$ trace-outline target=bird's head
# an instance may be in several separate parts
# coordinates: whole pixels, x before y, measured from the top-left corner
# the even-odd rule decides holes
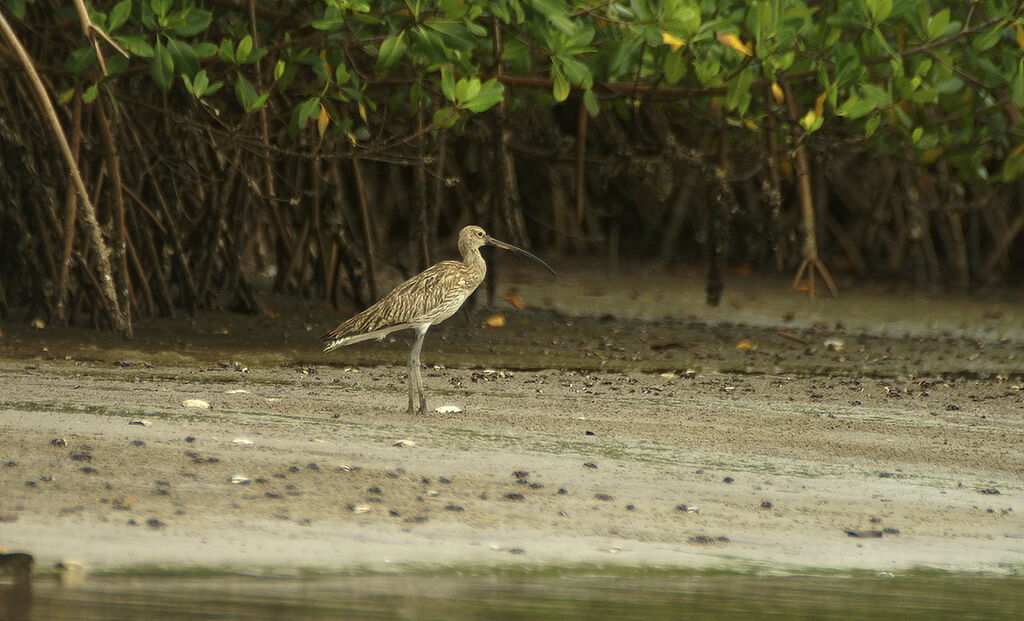
[[[522,255],[531,259],[537,262],[543,266],[554,276],[556,275],[553,269],[538,257],[529,252],[515,246],[490,237],[481,227],[473,225],[464,227],[460,232],[459,239],[459,249],[464,252],[476,250],[485,245],[490,245]]]

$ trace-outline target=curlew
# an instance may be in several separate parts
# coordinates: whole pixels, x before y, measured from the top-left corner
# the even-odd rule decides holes
[[[408,362],[408,415],[414,411],[414,397],[418,397],[418,413],[425,414],[426,406],[421,371],[420,353],[425,336],[430,327],[451,317],[485,279],[486,265],[479,249],[486,244],[520,254],[538,262],[554,275],[554,271],[540,258],[513,245],[494,239],[478,226],[467,226],[460,231],[458,243],[462,261],[444,261],[432,266],[401,284],[373,305],[345,321],[321,339],[325,343],[324,353],[340,347],[373,339],[379,340],[394,332],[407,329],[414,329],[416,334]]]

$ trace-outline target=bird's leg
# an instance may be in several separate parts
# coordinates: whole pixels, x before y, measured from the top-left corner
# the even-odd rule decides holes
[[[411,415],[414,410],[414,398],[418,396],[419,405],[418,414],[425,414],[426,409],[426,405],[421,372],[421,366],[420,354],[427,329],[425,328],[421,330],[417,328],[417,335],[410,354],[408,370],[408,381],[409,397],[407,414]]]

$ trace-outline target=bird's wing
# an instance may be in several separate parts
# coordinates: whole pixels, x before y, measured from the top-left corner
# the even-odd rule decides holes
[[[345,321],[321,340],[329,342],[339,340],[349,336],[374,332],[401,325],[407,326],[431,319],[439,308],[449,308],[465,299],[475,288],[472,276],[466,266],[456,261],[446,261],[434,265],[401,284],[372,306]]]

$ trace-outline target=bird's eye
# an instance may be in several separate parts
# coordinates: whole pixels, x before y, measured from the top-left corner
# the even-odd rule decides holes
[[[478,231],[477,235],[481,237],[484,235],[483,231]]]

